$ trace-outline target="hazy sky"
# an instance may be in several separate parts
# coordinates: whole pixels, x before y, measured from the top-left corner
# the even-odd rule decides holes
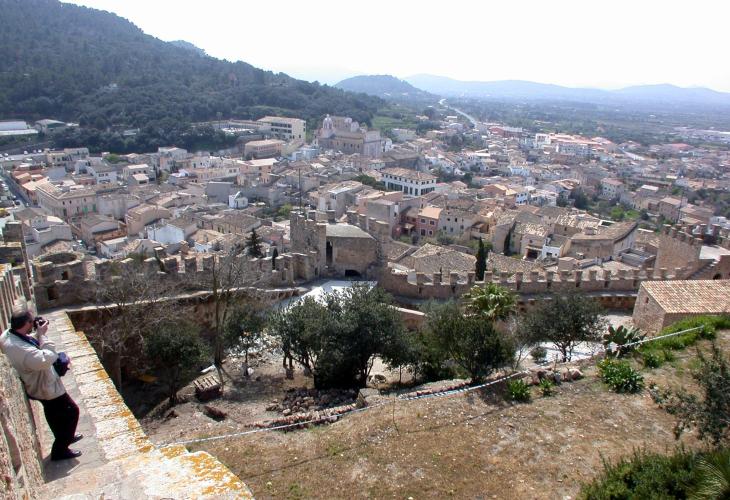
[[[111,11],[133,22],[147,33],[164,40],[184,39],[202,48],[213,57],[244,61],[267,70],[282,71],[296,77],[330,83],[359,74],[391,74],[402,77],[422,72],[466,80],[521,79],[562,85],[613,88],[636,84],[667,83],[683,86],[703,86],[730,92],[730,67],[727,63],[730,40],[727,23],[730,18],[730,3],[722,0],[660,1],[649,0],[457,1],[368,0],[357,2],[334,0],[236,0],[76,0],[72,3]]]

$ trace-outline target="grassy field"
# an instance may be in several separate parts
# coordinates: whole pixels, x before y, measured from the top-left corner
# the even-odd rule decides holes
[[[258,498],[554,498],[575,497],[582,483],[592,478],[601,468],[603,459],[614,460],[639,448],[660,452],[670,451],[680,442],[691,448],[698,445],[692,432],[677,442],[673,433],[674,419],[654,403],[646,390],[636,395],[617,394],[607,390],[591,367],[583,380],[559,386],[554,397],[542,397],[533,387],[533,401],[526,404],[507,404],[499,394],[471,394],[398,403],[347,417],[335,424],[287,433],[271,432],[203,444],[193,448],[207,450],[220,459],[246,482]],[[663,387],[678,385],[691,386],[691,368],[697,364],[694,347],[677,353],[677,359],[657,369],[644,371],[647,387],[652,381]],[[721,341],[727,351],[730,335],[723,331]]]

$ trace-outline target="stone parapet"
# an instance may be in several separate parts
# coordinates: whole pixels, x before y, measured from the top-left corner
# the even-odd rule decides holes
[[[475,285],[482,286],[487,283],[493,282],[522,295],[537,295],[555,292],[560,293],[576,291],[584,293],[603,293],[636,294],[642,281],[653,279],[650,272],[635,270],[622,270],[615,274],[607,270],[586,272],[579,270],[541,273],[535,270],[529,273],[519,272],[512,275],[503,271],[498,276],[491,272],[486,272],[483,281],[475,281],[473,273],[469,273],[467,279],[460,278],[457,273],[450,273],[448,282],[443,281],[442,274],[416,273],[415,281],[411,280],[407,274],[385,268],[379,278],[379,285],[394,295],[403,297],[419,299],[447,299],[458,298]],[[662,269],[658,271],[664,280],[683,279],[686,269],[680,268],[672,270]]]
[[[252,498],[251,493],[243,482],[215,458],[204,452],[189,453],[183,446],[157,448],[149,439],[118,393],[84,334],[76,330],[65,312],[53,312],[47,316],[64,349],[73,360],[73,373],[85,411],[91,419],[95,434],[84,439],[95,439],[102,453],[102,462],[97,467],[84,470],[48,484],[39,492],[42,498],[65,498],[69,495],[77,495],[81,498],[237,498]]]

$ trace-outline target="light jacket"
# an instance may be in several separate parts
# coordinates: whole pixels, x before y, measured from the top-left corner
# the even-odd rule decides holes
[[[8,358],[11,365],[15,368],[24,384],[27,395],[33,399],[48,400],[62,396],[66,391],[60,378],[53,367],[53,363],[59,358],[54,343],[42,336],[40,347],[36,347],[6,330],[0,337],[0,349]]]

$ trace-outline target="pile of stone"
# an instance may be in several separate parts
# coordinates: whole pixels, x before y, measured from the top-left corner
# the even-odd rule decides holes
[[[564,367],[560,370],[553,370],[545,368],[534,368],[530,370],[529,376],[525,378],[525,382],[531,385],[538,385],[543,379],[547,379],[557,384],[578,380],[584,377],[582,371],[576,367]]]
[[[274,400],[266,407],[267,411],[279,412],[286,416],[302,413],[307,413],[340,406],[344,404],[348,404],[353,402],[357,396],[357,391],[353,389],[347,390],[341,390],[337,389],[327,390],[307,389],[302,388],[298,389],[289,389],[282,401]]]
[[[294,414],[289,414],[280,418],[258,422],[253,424],[254,427],[263,428],[267,428],[285,426],[293,426],[288,429],[292,430],[305,427],[309,425],[317,425],[336,422],[342,414],[350,412],[356,408],[356,404],[352,403],[318,411],[314,411]]]
[[[469,381],[460,381],[452,384],[435,387],[431,387],[406,394],[400,397],[406,399],[414,397],[424,396],[434,394],[446,392],[463,388],[469,386]]]

